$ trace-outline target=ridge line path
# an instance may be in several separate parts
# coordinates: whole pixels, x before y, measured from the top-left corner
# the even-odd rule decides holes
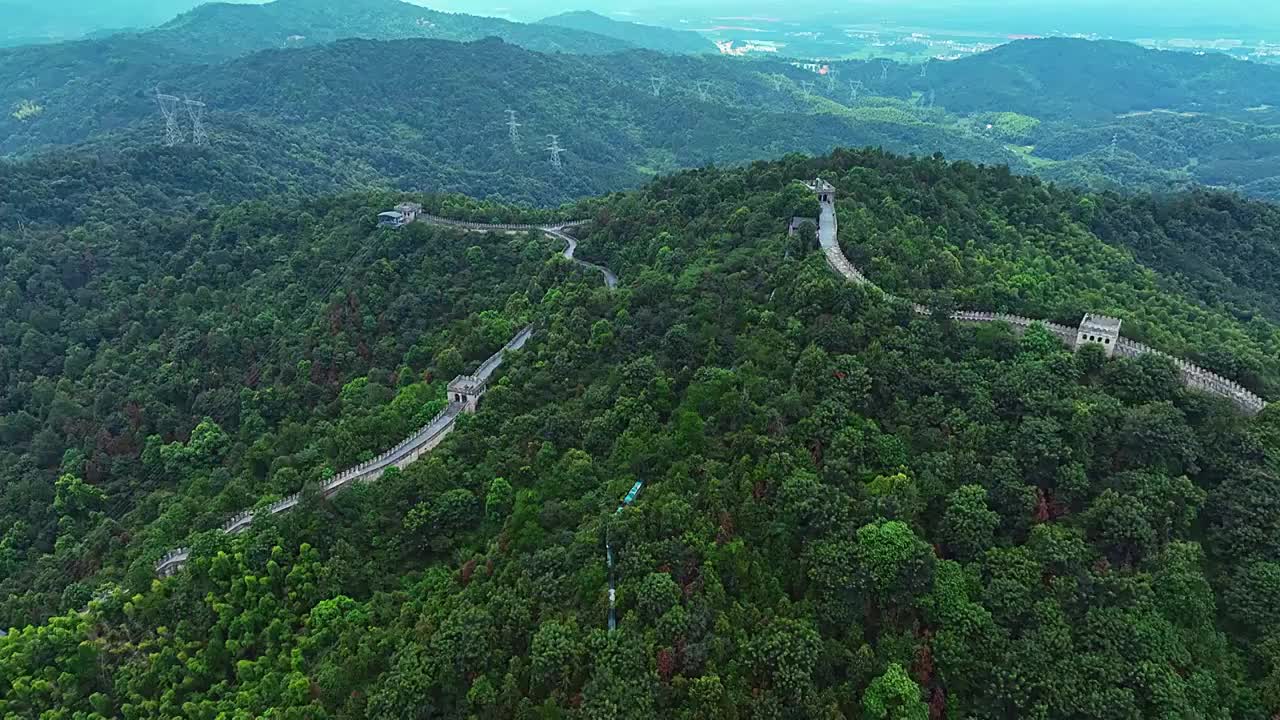
[[[1172,361],[1178,370],[1180,379],[1184,385],[1230,401],[1246,414],[1252,416],[1261,412],[1268,404],[1265,400],[1238,383],[1189,362],[1120,335],[1117,319],[1114,355],[1132,358],[1147,354],[1162,356]],[[933,315],[933,310],[927,306],[905,300],[879,287],[850,262],[839,245],[834,186],[820,179],[811,182],[806,184],[819,195],[820,215],[818,226],[818,240],[829,266],[838,274],[856,284],[874,288],[892,302],[907,302],[917,315]],[[948,316],[956,322],[1004,322],[1023,332],[1033,324],[1041,324],[1073,350],[1085,342],[1084,331],[1056,323],[1011,314],[957,309]]]
[[[350,468],[324,481],[320,492],[325,499],[331,498],[357,482],[373,482],[391,467],[403,469],[437,446],[453,429],[459,416],[474,409],[474,404],[487,389],[489,379],[502,363],[506,352],[521,349],[536,331],[531,325],[521,329],[509,342],[479,365],[474,374],[457,378],[451,383],[447,406],[429,422],[395,446],[370,460]],[[418,221],[473,231],[515,233],[539,229],[548,237],[563,240],[568,244],[561,254],[565,258],[584,267],[601,273],[608,290],[617,289],[618,277],[608,268],[576,258],[577,240],[565,231],[586,224],[586,220],[540,225],[487,224],[455,221],[428,215],[420,215]],[[231,517],[221,528],[224,533],[233,534],[244,531],[261,515],[273,515],[291,510],[301,502],[301,492],[297,492],[264,508],[243,511]],[[158,576],[167,577],[179,571],[190,558],[190,547],[179,547],[168,552],[156,562],[155,571]],[[461,381],[468,385],[468,397],[455,396],[453,386]]]

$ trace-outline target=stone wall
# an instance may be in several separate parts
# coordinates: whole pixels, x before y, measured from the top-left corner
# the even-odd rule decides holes
[[[347,469],[326,481],[321,487],[322,497],[331,498],[357,482],[373,482],[382,476],[390,466],[403,469],[440,444],[453,429],[463,408],[463,403],[451,402],[429,422],[392,448],[369,460]],[[248,510],[238,513],[223,524],[221,530],[229,534],[236,534],[248,528],[258,516],[286,512],[300,503],[301,493],[295,493],[260,510]],[[505,345],[482,363],[476,374],[483,390],[493,372],[502,364],[504,353],[521,348],[535,332],[530,325],[524,328]],[[165,577],[176,572],[189,559],[190,549],[182,546],[167,553],[155,565],[158,576]]]
[[[1244,412],[1251,415],[1261,412],[1266,406],[1266,401],[1239,384],[1188,362],[1121,336],[1115,345],[1115,355],[1131,358],[1146,354],[1155,354],[1169,359],[1176,365],[1185,386],[1228,399]],[[857,284],[879,288],[846,258],[838,244],[838,230],[834,202],[822,202],[822,221],[830,224],[819,228],[820,243],[828,264],[837,274]],[[950,314],[952,319],[959,322],[1005,322],[1019,332],[1024,332],[1033,324],[1041,324],[1070,348],[1075,348],[1079,329],[1064,325],[1011,314],[968,310],[961,310]],[[916,303],[911,303],[913,311],[921,315],[932,314],[929,307]],[[890,301],[901,301],[896,296],[880,290]]]

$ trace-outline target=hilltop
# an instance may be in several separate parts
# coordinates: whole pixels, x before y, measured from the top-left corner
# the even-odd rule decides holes
[[[619,288],[562,258],[563,244],[540,233],[478,234],[418,223],[396,230],[374,228],[376,213],[404,196],[374,193],[176,213],[139,224],[129,214],[71,229],[0,235],[0,431],[1,625],[17,626],[0,643],[0,709],[21,716],[53,709],[127,717],[239,713],[382,718],[557,715],[603,717],[625,706],[634,717],[859,717],[892,705],[907,715],[1092,717],[1100,706],[1127,717],[1194,716],[1264,717],[1280,709],[1268,690],[1277,666],[1276,528],[1280,434],[1274,407],[1251,419],[1221,400],[1184,389],[1168,359],[1107,359],[1096,346],[1073,354],[1048,332],[925,317],[832,273],[811,238],[786,233],[791,218],[816,214],[814,193],[798,181],[820,176],[836,186],[841,246],[880,286],[917,299],[1076,321],[1081,308],[1123,317],[1128,335],[1203,363],[1277,397],[1280,326],[1259,317],[1244,322],[1094,234],[1091,223],[1133,227],[1149,209],[1121,198],[1085,196],[991,167],[841,150],[831,155],[684,172],[567,209],[557,217],[587,217],[577,254],[617,272]],[[375,456],[439,413],[447,379],[469,370],[527,325],[538,332],[503,364],[478,408],[422,460],[326,501],[316,488],[341,469]],[[414,196],[433,213],[472,220],[541,222],[554,217],[452,196]],[[217,530],[229,514],[301,491],[297,506],[234,536]],[[176,576],[157,580],[153,561],[178,543],[192,550]],[[1209,212],[1210,198],[1185,196],[1186,218]],[[1021,681],[1005,683],[1012,658]]]
[[[695,32],[675,30],[663,27],[615,20],[590,11],[573,11],[542,19],[539,24],[571,28],[618,39],[638,47],[673,53],[715,53],[716,49],[712,41]]]
[[[324,0],[276,0],[263,4],[206,3],[145,34],[150,39],[207,58],[233,58],[264,49],[319,45],[347,38],[386,39],[423,38],[465,41],[494,37],[541,52],[605,53],[637,46],[603,35],[560,26],[517,23],[496,18],[440,12],[399,0],[345,0],[339,4]]]

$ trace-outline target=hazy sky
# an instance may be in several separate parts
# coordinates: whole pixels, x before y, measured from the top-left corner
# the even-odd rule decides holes
[[[1272,0],[641,0],[417,0],[421,4],[449,11],[499,15],[520,19],[532,19],[570,9],[591,9],[604,14],[634,13],[636,17],[671,19],[682,16],[703,17],[718,13],[733,15],[765,14],[798,20],[835,13],[896,22],[934,22],[1028,26],[1026,32],[1047,31],[1048,25],[1066,32],[1141,35],[1143,30],[1153,33],[1181,32],[1198,36],[1224,29],[1256,36],[1280,35],[1280,1]]]
[[[678,26],[681,19],[702,20],[718,15],[768,15],[807,24],[823,19],[842,22],[887,22],[966,29],[975,28],[1011,33],[1064,32],[1088,32],[1125,37],[1188,35],[1198,37],[1274,37],[1280,35],[1280,0],[412,0],[417,4],[442,10],[532,20],[567,10],[588,9],[615,17],[629,17]],[[157,24],[198,4],[200,0],[0,0],[0,25],[29,13],[58,18],[70,25],[99,22],[120,23],[125,17],[135,25]]]

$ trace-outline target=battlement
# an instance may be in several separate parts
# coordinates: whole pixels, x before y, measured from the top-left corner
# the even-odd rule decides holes
[[[1122,321],[1117,318],[1103,315],[1085,314],[1079,326],[1074,347],[1078,350],[1088,343],[1102,345],[1108,358],[1114,356],[1120,336]]]

